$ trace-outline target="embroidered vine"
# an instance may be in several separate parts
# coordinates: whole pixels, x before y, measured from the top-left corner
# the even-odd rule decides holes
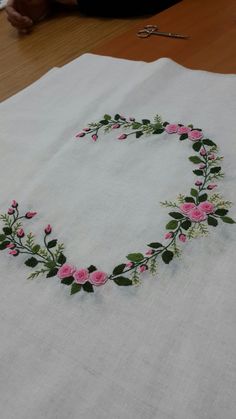
[[[121,128],[126,131],[118,135],[117,140],[125,140],[133,134],[138,139],[144,135],[157,135],[164,132],[177,135],[180,141],[189,140],[195,153],[188,158],[197,167],[192,171],[196,178],[189,194],[185,195],[180,194],[175,202],[167,201],[161,203],[162,207],[171,208],[169,215],[170,219],[165,226],[166,231],[162,240],[148,244],[145,253],[131,253],[126,256],[126,260],[116,266],[110,274],[97,269],[93,264],[88,267],[77,267],[67,263],[67,259],[64,253],[64,245],[59,243],[57,239],[49,239],[52,233],[52,228],[50,224],[44,228],[40,245],[31,232],[27,233],[24,223],[35,217],[37,213],[32,210],[20,215],[18,202],[13,200],[7,213],[0,215],[4,226],[0,235],[0,250],[7,250],[11,256],[28,255],[24,265],[33,268],[38,268],[29,275],[28,279],[33,279],[42,274],[48,278],[57,276],[63,284],[70,286],[70,293],[75,294],[82,289],[87,292],[94,292],[94,286],[104,285],[109,279],[119,286],[129,286],[139,284],[142,275],[147,271],[156,276],[157,271],[158,259],[162,260],[165,264],[169,264],[174,257],[179,257],[181,253],[180,245],[191,239],[208,234],[208,226],[217,227],[220,222],[234,225],[235,221],[227,215],[232,202],[223,199],[221,194],[212,192],[217,186],[216,181],[223,178],[223,173],[220,165],[222,157],[218,155],[217,145],[211,140],[204,137],[202,130],[191,125],[173,124],[162,121],[159,115],[155,117],[153,122],[147,119],[140,121],[117,114],[113,117],[106,115],[98,122],[90,124],[75,136],[79,139],[88,135],[96,142],[101,131],[107,132]]]

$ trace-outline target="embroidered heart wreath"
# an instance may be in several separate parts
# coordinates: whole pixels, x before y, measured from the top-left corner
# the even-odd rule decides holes
[[[177,135],[180,141],[189,140],[195,153],[189,157],[190,161],[198,167],[192,171],[197,177],[188,195],[179,195],[176,202],[162,201],[162,206],[173,209],[169,213],[170,219],[166,225],[166,231],[164,235],[164,242],[154,242],[149,244],[145,254],[139,253],[130,253],[124,262],[114,267],[112,273],[108,274],[98,269],[92,265],[86,268],[80,267],[79,268],[67,263],[67,259],[64,253],[64,245],[59,243],[56,239],[48,239],[52,232],[51,224],[44,228],[43,245],[37,244],[32,233],[26,233],[22,222],[33,218],[37,213],[31,210],[21,215],[19,211],[19,205],[14,199],[7,213],[0,215],[4,225],[0,239],[0,250],[8,249],[10,255],[16,257],[22,253],[28,256],[25,265],[32,268],[39,268],[29,275],[30,280],[43,273],[47,278],[57,276],[63,284],[70,286],[70,293],[75,294],[82,289],[87,292],[94,292],[94,286],[102,286],[109,280],[120,286],[131,286],[139,283],[141,276],[146,270],[155,275],[157,268],[157,258],[161,259],[165,264],[169,264],[175,256],[179,256],[181,252],[178,243],[184,243],[190,239],[208,234],[208,226],[216,227],[219,221],[230,224],[235,224],[234,220],[227,215],[231,202],[224,200],[220,194],[211,192],[218,186],[214,182],[223,178],[220,163],[223,158],[219,156],[217,146],[212,140],[205,138],[201,129],[188,125],[164,123],[157,114],[152,124],[147,118],[139,122],[133,118],[129,118],[116,114],[113,119],[110,115],[105,115],[101,121],[89,125],[76,135],[77,140],[89,135],[93,141],[97,141],[100,130],[107,132],[121,129],[125,130],[116,139],[124,141],[132,134],[138,139],[144,135],[158,135],[164,132]]]

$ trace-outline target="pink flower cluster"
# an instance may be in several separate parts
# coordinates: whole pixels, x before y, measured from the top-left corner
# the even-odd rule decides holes
[[[180,209],[182,213],[188,217],[191,221],[196,222],[201,222],[206,220],[208,214],[209,214],[213,213],[215,209],[213,204],[212,203],[208,201],[204,201],[197,205],[193,203],[189,202],[184,203],[180,205]]]
[[[168,124],[165,126],[165,130],[168,134],[177,133],[178,135],[187,134],[189,139],[190,140],[195,142],[201,140],[203,137],[202,131],[197,129],[192,129],[191,127],[185,126],[181,126],[177,124]]]
[[[77,269],[73,266],[68,264],[63,264],[58,271],[57,276],[61,279],[67,278],[73,276],[75,281],[75,283],[83,285],[87,282],[89,282],[93,285],[98,286],[105,284],[108,279],[108,275],[104,272],[96,270],[91,273],[89,273],[88,269],[83,268]]]

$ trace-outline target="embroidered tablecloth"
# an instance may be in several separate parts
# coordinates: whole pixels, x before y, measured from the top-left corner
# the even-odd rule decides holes
[[[236,202],[235,169],[236,137],[235,120],[236,76],[189,70],[166,58],[148,64],[86,54],[60,69],[54,69],[36,83],[0,105],[1,162],[0,167],[1,203],[1,333],[0,351],[1,363],[0,385],[1,415],[4,419],[103,419],[107,418],[120,419],[234,419],[236,410],[235,393],[236,389],[235,280],[235,206],[229,202]]]

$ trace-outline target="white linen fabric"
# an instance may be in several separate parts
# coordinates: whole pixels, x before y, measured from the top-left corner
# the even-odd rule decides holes
[[[25,266],[23,256],[12,257],[5,251],[0,253],[1,273],[1,335],[0,350],[1,364],[0,385],[1,417],[5,419],[135,419],[234,419],[236,414],[236,335],[235,226],[222,224],[216,228],[211,227],[209,236],[183,244],[183,255],[168,265],[160,264],[158,275],[153,279],[147,272],[143,276],[142,286],[121,288],[112,283],[96,288],[94,294],[79,293],[70,297],[67,289],[57,278],[25,280],[31,269]],[[178,142],[176,136],[166,134],[117,141],[117,130],[101,135],[95,143],[87,136],[77,140],[74,136],[91,122],[98,121],[106,114],[114,115],[118,113],[138,119],[152,119],[157,113],[168,122],[190,124],[202,128],[206,136],[218,144],[225,158],[223,165],[226,175],[219,188],[227,200],[236,201],[236,135],[235,124],[236,76],[189,70],[166,58],[148,64],[86,54],[60,69],[56,69],[25,90],[0,104],[1,163],[0,167],[1,213],[5,212],[13,198],[17,201],[22,211],[33,210],[38,212],[37,217],[26,222],[27,230],[42,236],[42,230],[49,222],[53,227],[52,236],[65,244],[65,253],[70,263],[82,268],[92,264],[109,273],[131,252],[145,251],[147,242],[162,241],[169,210],[160,207],[159,201],[174,200],[179,193],[186,194],[193,183],[192,165],[187,158],[192,154],[190,141]]]

